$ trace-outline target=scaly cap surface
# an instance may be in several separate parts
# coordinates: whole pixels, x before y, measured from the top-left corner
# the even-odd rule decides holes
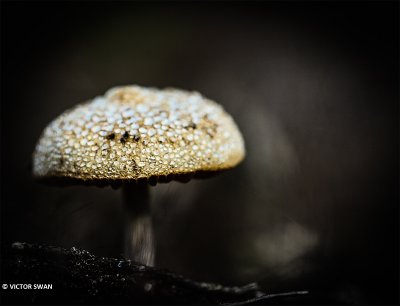
[[[113,87],[104,95],[66,111],[49,124],[43,132],[36,146],[33,159],[33,175],[39,178],[68,178],[92,182],[105,181],[135,181],[145,179],[164,177],[172,177],[181,175],[220,171],[234,167],[243,159],[245,154],[244,143],[240,132],[230,115],[218,104],[203,97],[199,93],[173,89],[160,89],[135,86]]]

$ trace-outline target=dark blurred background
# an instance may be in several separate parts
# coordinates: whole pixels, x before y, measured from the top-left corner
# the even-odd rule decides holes
[[[156,265],[199,280],[235,285],[256,281],[269,292],[306,289],[335,293],[349,303],[398,303],[399,240],[398,161],[399,41],[398,2],[263,2],[223,2],[133,3],[123,2],[1,3],[2,59],[1,90],[1,238],[3,243],[22,241],[83,248],[101,256],[121,257],[123,242],[123,216],[120,190],[91,187],[50,187],[33,181],[31,175],[31,158],[36,142],[45,126],[67,108],[100,94],[115,85],[135,84],[160,87],[171,86],[198,91],[220,103],[236,120],[245,138],[247,151],[246,160],[237,168],[210,179],[158,185],[151,189],[157,240]]]

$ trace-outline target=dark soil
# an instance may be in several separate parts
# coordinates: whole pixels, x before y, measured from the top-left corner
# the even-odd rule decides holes
[[[58,247],[38,245],[16,242],[11,245],[2,245],[1,267],[3,288],[1,292],[1,304],[149,304],[212,304],[243,305],[288,304],[304,304],[323,303],[327,301],[305,291],[274,294],[267,294],[259,289],[256,283],[238,287],[228,287],[217,284],[194,281],[167,271],[142,265],[131,261],[120,259],[97,257],[84,250],[73,248],[68,250]],[[44,284],[52,284],[52,290],[23,290],[11,289],[10,284]]]

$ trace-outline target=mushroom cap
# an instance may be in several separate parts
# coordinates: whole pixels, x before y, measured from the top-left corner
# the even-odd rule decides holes
[[[188,177],[216,172],[234,167],[244,158],[245,152],[243,138],[231,116],[218,104],[202,96],[198,93],[169,88],[163,90],[137,86],[115,87],[107,91],[104,96],[99,96],[90,101],[76,106],[60,115],[45,128],[36,146],[33,158],[33,173],[36,178],[48,179],[70,179],[88,183],[139,181],[154,178],[158,181],[167,181],[177,178]]]

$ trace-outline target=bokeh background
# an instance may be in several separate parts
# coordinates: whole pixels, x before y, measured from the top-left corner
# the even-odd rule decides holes
[[[63,188],[40,185],[31,178],[31,158],[36,142],[45,126],[60,113],[78,103],[103,93],[111,86],[129,84],[162,87],[170,86],[198,91],[220,103],[235,119],[245,136],[247,159],[237,168],[210,179],[158,185],[151,189],[157,240],[156,265],[196,279],[234,285],[256,281],[269,292],[307,289],[336,294],[349,303],[398,303],[399,240],[398,157],[398,67],[398,2],[369,2],[247,3],[240,2],[116,3],[72,2],[2,3],[1,143],[1,239],[3,243],[18,241],[84,248],[100,256],[121,257],[123,242],[123,216],[121,190],[79,186]]]

